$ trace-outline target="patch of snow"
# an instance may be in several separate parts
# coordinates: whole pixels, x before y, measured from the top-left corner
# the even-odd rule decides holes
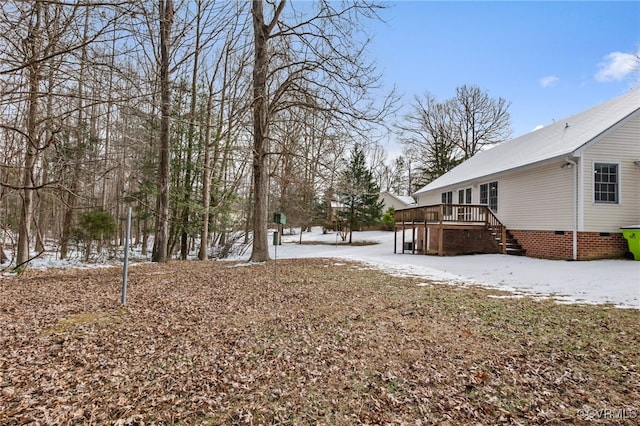
[[[526,297],[525,295],[521,294],[513,294],[511,295],[490,295],[486,296],[489,298],[502,299],[520,299]]]
[[[428,286],[434,283],[454,285],[475,285],[512,292],[514,297],[528,296],[542,298],[552,298],[560,303],[603,304],[612,304],[619,307],[640,309],[640,262],[629,260],[603,260],[574,262],[492,254],[444,257],[406,254],[400,254],[401,235],[398,233],[398,254],[394,254],[394,233],[382,231],[353,232],[353,242],[378,243],[371,245],[346,245],[336,232],[323,233],[321,227],[313,227],[310,232],[304,232],[300,236],[299,229],[282,236],[282,246],[269,245],[271,259],[298,258],[334,258],[336,266],[344,265],[343,261],[356,261],[393,275],[421,278],[427,281],[416,285]],[[31,262],[29,268],[39,269],[56,268],[77,268],[122,267],[121,252],[118,259],[87,264],[82,262],[80,254],[63,261],[51,256],[42,256]],[[131,266],[151,260],[134,250],[130,255]],[[232,259],[246,262],[237,266],[249,266],[250,248]],[[1,276],[11,276],[9,264],[0,265]],[[300,237],[305,244],[299,245]]]
[[[231,268],[246,267],[254,266],[258,264],[254,262],[243,262],[245,263],[239,263],[228,266]]]
[[[277,258],[294,258],[327,257],[361,262],[394,275],[418,277],[435,282],[457,285],[476,285],[540,297],[552,297],[559,302],[597,304],[612,304],[616,306],[640,309],[640,262],[629,260],[605,260],[583,261],[546,260],[526,257],[495,254],[456,256],[433,256],[405,254],[393,253],[394,233],[381,231],[353,232],[353,242],[375,242],[380,243],[375,245],[349,246],[341,244],[335,233],[323,234],[321,228],[314,228],[309,232],[303,232],[302,242],[317,242],[325,244],[297,244],[301,235],[290,238],[282,237],[283,243],[277,250]],[[274,257],[274,246],[270,245],[270,255]]]

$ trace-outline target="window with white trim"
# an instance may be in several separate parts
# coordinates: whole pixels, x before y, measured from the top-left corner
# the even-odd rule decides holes
[[[498,181],[482,184],[480,186],[480,204],[488,205],[492,211],[496,212],[498,208]]]
[[[615,204],[619,203],[619,171],[618,164],[614,163],[594,163],[594,203],[602,203]]]
[[[458,190],[458,204],[471,204],[472,196],[472,188],[468,188],[463,190]]]
[[[452,204],[453,202],[453,192],[451,191],[447,191],[449,192],[443,192],[441,195],[442,204]]]
[[[449,191],[447,192],[443,192],[441,195],[442,204],[446,205],[444,212],[444,214],[448,216],[452,214],[452,208],[451,204],[453,204],[453,191]]]

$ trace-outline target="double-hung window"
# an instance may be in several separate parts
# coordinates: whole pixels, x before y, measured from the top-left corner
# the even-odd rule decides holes
[[[618,164],[614,163],[594,163],[594,203],[604,203],[615,204],[619,203],[619,171]]]
[[[488,205],[490,209],[494,212],[496,212],[498,208],[498,181],[482,184],[480,186],[480,204]]]
[[[441,196],[442,205],[443,203],[445,206],[444,215],[447,216],[451,215],[453,210],[451,204],[452,206],[453,200],[453,194],[453,191],[443,192]]]
[[[471,204],[472,194],[472,189],[470,188],[466,188],[468,189],[458,191],[458,204]]]

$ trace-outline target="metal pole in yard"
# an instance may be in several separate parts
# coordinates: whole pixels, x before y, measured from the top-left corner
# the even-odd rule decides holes
[[[121,299],[122,305],[126,304],[127,281],[128,275],[128,268],[129,246],[131,226],[131,207],[128,207],[127,220],[126,232],[125,237],[124,260],[123,272],[122,291],[122,295]]]
[[[277,275],[278,277],[277,268],[277,249],[280,236],[279,231],[275,231],[273,240],[274,246],[274,281],[277,281]]]

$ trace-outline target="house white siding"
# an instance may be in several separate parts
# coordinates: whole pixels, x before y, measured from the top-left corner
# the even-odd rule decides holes
[[[564,159],[546,165],[513,172],[498,180],[499,184],[498,206],[497,217],[508,229],[563,231],[569,231],[573,229],[574,223],[574,182],[575,168],[563,167]]]
[[[553,163],[483,178],[472,184],[463,184],[418,194],[418,205],[429,205],[440,204],[442,192],[453,191],[453,203],[457,204],[458,198],[457,191],[461,189],[472,188],[472,204],[480,204],[480,185],[498,181],[498,209],[495,216],[509,229],[535,230],[558,230],[569,231],[573,229],[574,172],[573,168],[562,167],[564,160],[558,160]]]
[[[438,190],[422,193],[416,196],[417,205],[424,206],[440,204],[441,202],[441,192],[446,192],[452,189],[443,188]]]
[[[633,162],[640,159],[640,113],[634,116],[589,146],[584,151],[582,160],[584,179],[584,195],[583,206],[584,214],[582,230],[589,232],[618,232],[621,226],[636,225],[640,223],[640,167]],[[618,164],[619,181],[619,202],[615,204],[595,203],[594,198],[594,165],[597,162]]]

